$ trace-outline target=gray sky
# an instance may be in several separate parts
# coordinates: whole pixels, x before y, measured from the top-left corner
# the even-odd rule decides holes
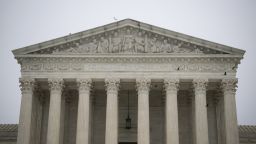
[[[238,75],[239,81],[237,95],[237,107],[239,124],[245,124],[256,125],[256,95],[254,91],[256,88],[255,84],[256,80],[255,46],[256,38],[256,0],[179,0],[175,1],[171,0],[100,0],[30,0],[0,0],[0,7],[0,80],[0,123],[18,123],[20,103],[21,99],[18,80],[20,76],[20,68],[13,56],[11,50],[34,44],[73,33],[114,22],[113,16],[120,20],[127,18],[138,20],[147,23],[200,38],[226,45],[246,50],[245,57],[239,66]]]

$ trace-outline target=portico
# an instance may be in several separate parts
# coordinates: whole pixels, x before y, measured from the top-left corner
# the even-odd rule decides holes
[[[98,28],[79,33],[63,39],[62,38],[14,51],[15,57],[21,65],[21,76],[20,80],[22,96],[19,130],[18,135],[18,144],[110,144],[127,143],[150,144],[239,144],[235,99],[235,94],[237,81],[236,74],[237,66],[242,58],[244,51],[205,41],[172,32],[128,19],[117,24],[111,24]],[[126,129],[126,120],[128,113],[131,119],[131,129]]]

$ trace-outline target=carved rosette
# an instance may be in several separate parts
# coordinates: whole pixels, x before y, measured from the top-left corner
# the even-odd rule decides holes
[[[56,91],[62,91],[64,86],[64,82],[63,79],[49,79],[48,81],[49,87],[51,91],[51,92]]]
[[[108,94],[116,94],[116,96],[119,89],[120,83],[120,79],[118,78],[108,78],[106,79],[105,80],[105,84],[106,90]]]
[[[146,78],[138,78],[140,79],[136,79],[136,88],[138,92],[138,96],[139,95],[143,93],[148,93],[150,91],[151,81],[150,79]]]
[[[199,95],[202,94],[206,95],[206,90],[208,82],[208,79],[194,79],[193,82],[194,89],[195,93],[195,95]]]
[[[177,92],[179,88],[179,79],[165,79],[164,82],[164,87],[166,92]]]
[[[79,79],[77,80],[77,84],[79,92],[80,93],[85,92],[89,92],[91,89],[92,84],[92,80],[90,79]]]
[[[26,78],[21,78],[19,79],[20,85],[20,87],[22,94],[26,94],[31,93],[34,91],[35,87],[35,80],[34,79]]]
[[[225,94],[230,94],[235,95],[236,91],[237,84],[238,80],[236,78],[232,78],[230,79],[223,79],[221,83],[221,88],[224,94],[227,95]]]

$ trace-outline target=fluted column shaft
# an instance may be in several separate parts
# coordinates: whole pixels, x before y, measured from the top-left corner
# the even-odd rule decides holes
[[[178,119],[178,112],[177,99],[177,95],[179,84],[179,80],[177,79],[167,79],[164,81],[166,94],[165,112],[165,116],[166,120],[165,119],[166,125],[166,129],[165,127],[166,135],[166,144],[179,144],[179,138]]]
[[[195,134],[196,144],[209,144],[208,131],[208,126],[207,113],[206,94],[206,88],[208,80],[206,79],[194,79],[193,82],[195,94]]]
[[[63,80],[61,79],[51,79],[47,82],[49,82],[50,92],[50,99],[49,114],[48,123],[47,140],[47,144],[60,144],[60,136],[61,111],[61,99],[63,84]]]
[[[223,79],[222,82],[222,87],[224,99],[224,116],[225,134],[225,138],[226,144],[239,144],[239,140],[238,127],[236,109],[236,104],[235,97],[236,89],[237,79],[233,78],[235,79]]]
[[[79,94],[78,107],[78,112],[77,127],[76,140],[76,144],[89,144],[89,133],[90,115],[90,99],[91,81],[92,83],[91,79],[79,79],[77,82]]]
[[[34,82],[35,84],[34,79],[27,79],[21,78],[20,80],[20,84],[22,96],[21,101],[20,115],[19,122],[18,133],[17,144],[33,144],[31,143],[32,123],[32,110],[33,100]]]
[[[118,144],[118,93],[120,81],[120,79],[112,78],[105,80],[107,94],[107,98],[106,115],[106,123],[105,140],[105,144]]]
[[[138,127],[138,144],[150,144],[150,131],[149,114],[149,98],[150,84],[151,80],[149,79],[136,79],[137,88],[138,94]]]

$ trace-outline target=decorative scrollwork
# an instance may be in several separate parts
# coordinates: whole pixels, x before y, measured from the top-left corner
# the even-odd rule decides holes
[[[63,79],[50,79],[48,80],[49,86],[51,91],[62,91],[64,86],[64,82]]]
[[[165,88],[164,86],[165,90],[166,91],[176,91],[177,92],[179,88],[179,79],[164,79],[164,84]]]
[[[79,79],[77,80],[77,84],[79,91],[79,93],[85,91],[90,91],[91,89],[92,84],[92,80],[90,79]]]
[[[208,83],[208,79],[204,79],[198,78],[199,79],[194,79],[193,82],[194,89],[195,93],[197,93],[206,92],[206,88]]]
[[[117,93],[119,89],[120,83],[120,79],[116,78],[108,78],[106,79],[105,80],[105,84],[107,93]]]
[[[236,90],[238,80],[235,78],[231,78],[229,79],[223,79],[221,83],[221,87],[224,93],[228,93],[233,94],[237,91]]]
[[[140,93],[149,92],[150,90],[151,83],[151,79],[147,78],[139,78],[137,79],[136,80],[136,87],[139,94],[140,96]]]
[[[33,92],[33,91],[35,87],[35,80],[34,79],[26,78],[21,78],[19,79],[20,85],[20,87],[22,94]]]

